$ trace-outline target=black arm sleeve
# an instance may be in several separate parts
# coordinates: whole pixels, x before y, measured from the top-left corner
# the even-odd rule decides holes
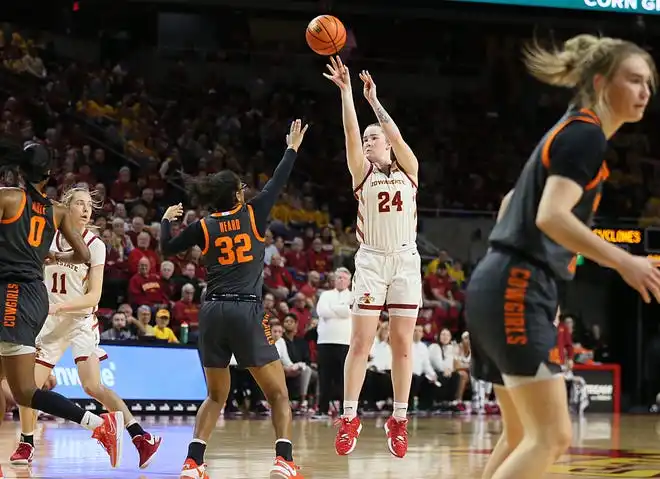
[[[163,255],[167,256],[171,256],[191,248],[196,245],[203,249],[205,248],[205,237],[199,220],[194,222],[181,231],[179,235],[173,238],[171,236],[171,226],[170,221],[163,219],[161,222],[161,231],[160,244]]]
[[[288,180],[291,173],[297,156],[297,152],[289,148],[285,153],[270,179],[259,194],[248,203],[253,206],[256,224],[260,234],[264,234],[269,214],[277,199]]]
[[[584,188],[595,178],[604,160],[607,147],[607,140],[601,128],[597,125],[580,121],[574,121],[570,123],[551,140],[549,175],[555,175],[565,177],[574,181]]]

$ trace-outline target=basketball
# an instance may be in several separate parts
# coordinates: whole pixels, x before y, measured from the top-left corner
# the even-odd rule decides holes
[[[313,19],[308,25],[306,32],[306,40],[309,46],[315,53],[326,56],[337,54],[345,45],[347,36],[346,29],[340,20],[333,16],[329,15],[322,15]]]

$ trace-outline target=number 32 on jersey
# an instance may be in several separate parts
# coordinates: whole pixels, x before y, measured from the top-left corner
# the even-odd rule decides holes
[[[222,236],[217,238],[214,244],[219,250],[218,262],[223,266],[227,266],[239,263],[246,263],[251,261],[255,258],[251,254],[252,245],[250,236],[244,232],[235,236]]]

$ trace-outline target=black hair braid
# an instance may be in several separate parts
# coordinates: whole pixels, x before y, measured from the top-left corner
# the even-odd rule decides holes
[[[51,168],[51,155],[47,148],[43,145],[39,143],[30,141],[22,144],[3,137],[0,141],[0,175],[6,175],[11,172],[13,174],[18,187],[18,180],[19,176],[23,178],[26,190],[33,200],[48,205],[52,202],[35,188],[34,183],[39,183],[47,179],[49,173]]]

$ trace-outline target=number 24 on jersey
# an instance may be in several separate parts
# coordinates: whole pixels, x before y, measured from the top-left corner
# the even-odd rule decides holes
[[[378,193],[379,206],[378,204],[378,211],[382,213],[385,212],[389,212],[393,209],[399,212],[403,210],[403,202],[401,198],[401,191],[396,191],[392,197],[388,191],[382,191]]]

